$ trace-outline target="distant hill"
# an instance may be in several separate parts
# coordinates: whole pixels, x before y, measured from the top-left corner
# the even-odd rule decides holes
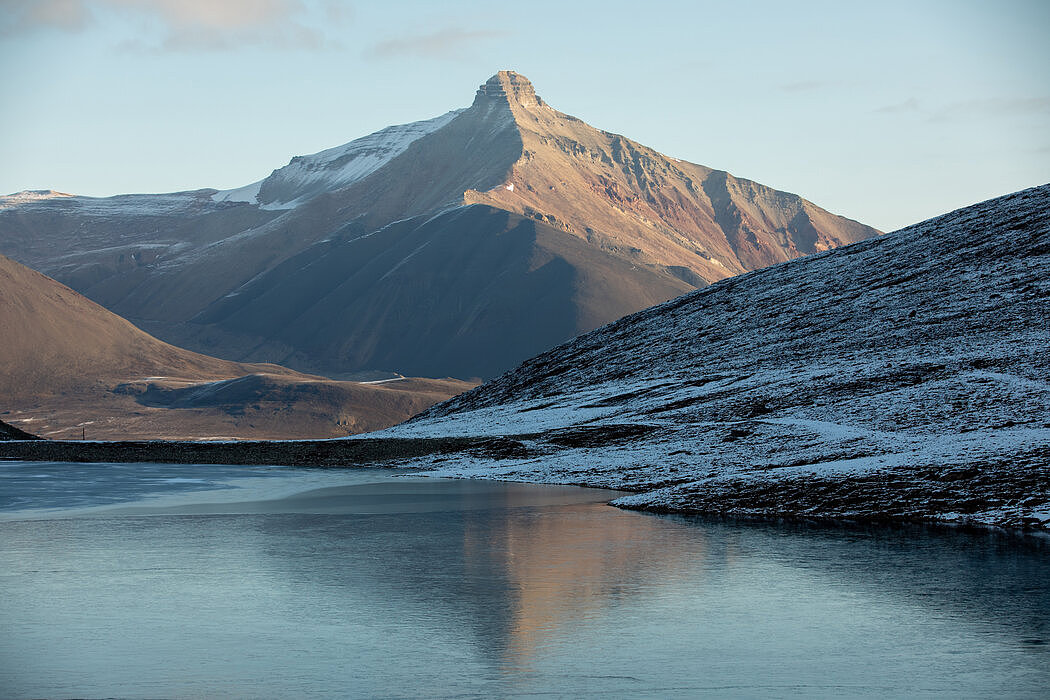
[[[332,437],[389,426],[470,386],[459,381],[406,379],[379,383],[336,382],[271,365],[244,365],[189,352],[160,341],[52,279],[0,255],[0,389],[4,419],[44,437],[140,438],[179,437]]]
[[[1050,184],[958,210],[885,236],[733,278],[628,317],[537,356],[499,377],[379,436],[499,436],[487,452],[443,460],[437,473],[626,488],[640,492],[616,503],[650,510],[728,514],[944,521],[1050,529],[1050,223]]]
[[[805,199],[717,170],[671,158],[624,137],[602,131],[548,106],[522,75],[502,70],[480,87],[471,106],[425,121],[392,127],[317,154],[297,157],[258,182],[233,190],[90,198],[40,190],[0,198],[0,251],[54,277],[169,342],[238,361],[273,361],[328,376],[373,369],[428,376],[492,377],[539,351],[622,316],[723,278],[877,235],[875,229],[823,210]]]

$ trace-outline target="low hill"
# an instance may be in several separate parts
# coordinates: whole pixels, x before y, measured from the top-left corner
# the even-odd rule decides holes
[[[380,383],[336,382],[321,377],[306,375],[274,365],[234,363],[190,352],[160,341],[52,279],[0,255],[0,384],[5,419],[44,437],[145,438],[230,437],[332,437],[390,426],[471,385],[453,380],[402,379]]]
[[[471,457],[453,456],[439,465],[439,474],[606,486],[639,491],[618,504],[651,510],[749,515],[950,521],[1050,529],[1050,184],[958,210],[885,236],[729,279],[628,317],[532,358],[516,369],[380,435],[396,436],[494,436],[490,448]]]

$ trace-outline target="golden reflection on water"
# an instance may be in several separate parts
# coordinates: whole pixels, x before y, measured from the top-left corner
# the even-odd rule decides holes
[[[504,663],[519,670],[527,669],[537,653],[554,639],[563,638],[571,629],[603,614],[623,600],[645,592],[655,583],[682,576],[687,569],[693,581],[707,555],[705,542],[696,529],[686,530],[658,517],[616,510],[602,503],[571,508],[534,511],[524,518],[520,513],[494,522],[491,518],[465,523],[463,548],[466,575],[473,576],[503,572],[507,585],[508,623],[503,658]],[[669,546],[653,548],[655,541]]]

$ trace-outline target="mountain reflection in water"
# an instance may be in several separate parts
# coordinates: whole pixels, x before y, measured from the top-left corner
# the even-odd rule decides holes
[[[687,697],[706,692],[718,697],[799,696],[1037,697],[1050,683],[1050,559],[1045,540],[937,529],[734,523],[651,516],[607,507],[608,492],[502,483],[392,478],[386,473],[360,472],[355,482],[278,499],[206,503],[199,492],[179,503],[143,504],[0,521],[0,565],[5,593],[0,599],[0,686],[11,696],[511,696],[528,694]],[[188,468],[172,468],[171,479],[189,478]]]

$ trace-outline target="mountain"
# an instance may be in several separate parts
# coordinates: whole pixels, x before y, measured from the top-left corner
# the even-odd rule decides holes
[[[636,490],[618,505],[661,511],[859,519],[931,520],[1050,529],[1050,185],[1044,185],[959,210],[885,236],[729,279],[615,322],[540,355],[495,380],[434,407],[413,420],[372,437],[493,436],[490,447],[471,456],[445,456],[436,474],[568,483]],[[430,469],[432,457],[415,465]]]
[[[45,437],[139,438],[182,437],[328,437],[388,427],[470,386],[459,381],[408,379],[376,383],[337,382],[271,365],[246,365],[189,352],[153,338],[122,319],[52,279],[0,255],[0,334],[5,339],[0,349],[0,394],[6,423],[17,423]]]
[[[294,159],[260,181],[240,188],[94,199],[41,190],[0,198],[0,251],[49,274],[169,342],[237,360],[271,361],[334,375],[369,369],[436,376],[493,376],[541,350],[621,316],[729,276],[878,235],[875,229],[827,212],[804,199],[720,171],[671,158],[621,136],[596,129],[547,105],[523,76],[503,70],[480,87],[471,106],[427,121],[392,127],[342,146]]]
[[[576,335],[580,331],[681,294],[690,288],[675,278],[604,253],[537,221],[488,206],[458,207],[433,217],[412,219],[388,225],[378,235],[332,239],[312,246],[202,311],[196,320],[248,338],[267,337],[244,351],[288,358],[294,365],[307,366],[320,357],[323,367],[368,367],[382,358],[386,366],[408,368],[421,376],[493,376],[505,370],[508,361],[520,361]]]

